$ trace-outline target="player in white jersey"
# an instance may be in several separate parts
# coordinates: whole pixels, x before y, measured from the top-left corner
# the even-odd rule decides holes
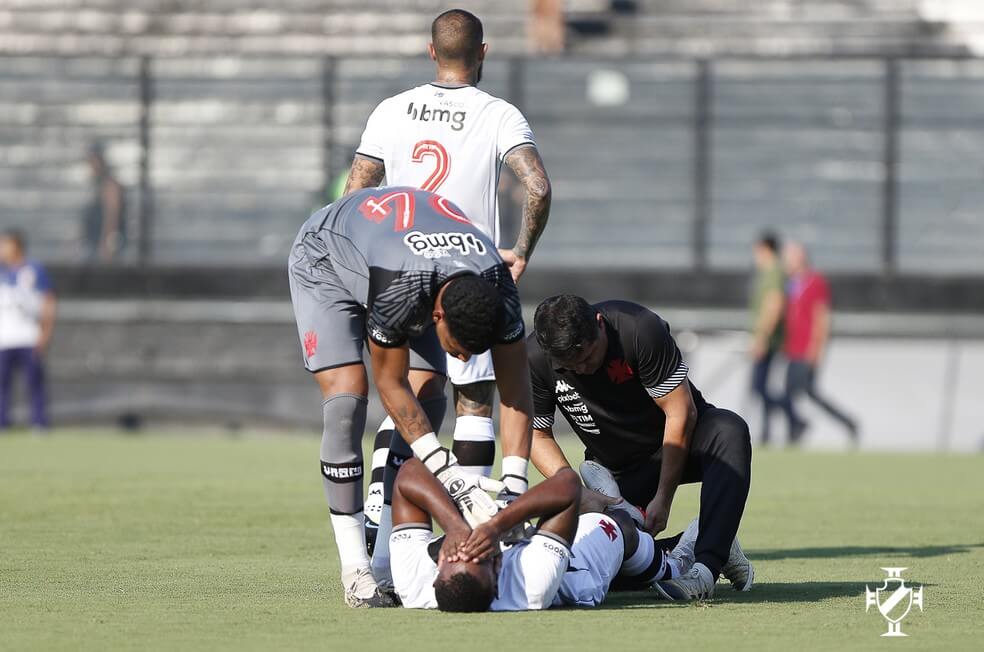
[[[471,530],[442,486],[417,459],[404,463],[394,489],[393,510],[394,527],[390,540],[395,590],[404,607],[450,611],[508,611],[545,609],[551,606],[597,606],[603,602],[616,576],[627,588],[646,588],[661,580],[677,577],[693,562],[693,541],[696,537],[696,520],[688,531],[674,538],[677,547],[670,553],[635,523],[625,510],[605,511],[611,503],[595,492],[587,492],[583,501],[578,477],[570,468],[531,489],[485,522]],[[503,535],[537,517],[541,520],[533,534],[499,551]],[[432,535],[432,517],[447,532],[443,540]]]
[[[516,107],[477,88],[486,51],[480,20],[469,12],[455,9],[440,14],[433,22],[429,52],[437,67],[435,81],[406,91],[382,101],[370,115],[349,174],[345,193],[385,183],[389,185],[412,186],[439,193],[454,202],[498,247],[500,233],[497,190],[502,163],[512,168],[526,190],[522,226],[513,249],[499,249],[515,280],[521,276],[548,219],[552,191],[527,120]],[[491,415],[496,385],[489,353],[472,357],[467,363],[448,357],[448,375],[454,387],[456,416],[453,452],[464,469],[483,475],[490,475],[495,455],[495,433]],[[385,583],[387,579],[387,542],[389,529],[389,506],[393,480],[400,463],[411,455],[393,431],[393,422],[387,418],[379,428],[373,458],[373,470],[366,504],[367,534],[380,543],[374,552],[373,572]],[[526,459],[505,457],[502,466],[507,489],[517,495],[526,489]],[[371,522],[382,522],[381,538],[372,537]]]

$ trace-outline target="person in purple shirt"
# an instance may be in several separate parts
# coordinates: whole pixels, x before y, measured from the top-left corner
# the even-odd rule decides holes
[[[0,430],[10,427],[11,390],[15,372],[19,369],[24,373],[31,402],[31,425],[40,432],[48,427],[47,402],[44,367],[44,355],[51,341],[55,318],[56,300],[48,274],[40,264],[26,257],[26,240],[19,231],[9,230],[0,234],[0,327]]]

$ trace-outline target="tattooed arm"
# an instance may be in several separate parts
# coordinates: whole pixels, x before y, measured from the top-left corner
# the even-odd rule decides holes
[[[408,380],[409,362],[409,348],[407,344],[391,348],[380,346],[370,339],[369,347],[373,376],[382,404],[395,423],[398,430],[407,443],[411,444],[424,435],[435,431],[419,402]]]
[[[518,280],[525,270],[528,261],[548,221],[552,192],[550,182],[539,154],[535,146],[530,144],[515,148],[505,157],[505,162],[515,174],[526,190],[526,198],[523,210],[522,225],[515,245],[512,250],[499,250],[510,269],[514,282]]]
[[[343,196],[355,191],[367,188],[379,186],[383,181],[385,174],[385,168],[383,162],[377,159],[366,157],[357,153],[354,158],[352,164],[344,190]]]

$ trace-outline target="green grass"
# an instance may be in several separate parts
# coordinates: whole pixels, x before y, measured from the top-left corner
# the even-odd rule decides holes
[[[334,551],[318,473],[318,442],[313,438],[276,436],[239,438],[164,436],[132,438],[76,433],[36,439],[18,435],[0,437],[0,650],[230,649],[391,650],[487,650],[872,649],[984,649],[984,458],[947,456],[833,455],[757,452],[752,490],[741,531],[742,541],[757,570],[757,584],[749,594],[737,594],[721,583],[715,600],[696,605],[659,603],[646,594],[615,594],[601,609],[465,616],[403,610],[352,611],[343,606]],[[908,640],[881,639],[886,624],[877,613],[864,613],[864,584],[879,585],[883,566],[907,566],[906,578],[925,585],[925,612],[911,614],[902,624]],[[686,486],[673,510],[670,529],[678,532],[696,512],[697,490]]]

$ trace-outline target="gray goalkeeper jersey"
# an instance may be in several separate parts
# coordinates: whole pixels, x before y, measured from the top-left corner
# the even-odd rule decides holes
[[[490,239],[471,223],[453,203],[437,194],[408,187],[385,187],[361,190],[346,196],[314,213],[303,226],[298,237],[310,261],[327,260],[351,296],[367,308],[367,332],[372,341],[382,346],[400,346],[409,338],[420,335],[432,322],[431,314],[438,291],[449,278],[464,274],[479,274],[497,288],[504,301],[504,320],[496,341],[511,344],[525,335],[518,292],[509,271]]]

